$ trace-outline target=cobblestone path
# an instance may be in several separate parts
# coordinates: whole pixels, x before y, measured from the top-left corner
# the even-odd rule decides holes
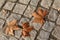
[[[59,13],[60,5],[60,0],[0,0],[0,40],[60,40],[60,11]],[[13,36],[9,36],[4,34],[2,28],[3,30],[3,28],[6,24],[8,22],[14,19],[17,19],[18,21],[18,25],[21,25],[23,23],[21,22],[26,22],[26,21],[30,22],[30,24],[34,26],[35,30],[32,30],[30,33],[31,36],[29,37],[24,37],[24,39],[21,35],[22,30],[19,30],[15,31],[15,35]],[[34,17],[33,18],[31,14],[35,11],[36,11],[38,7],[42,8],[44,11],[46,9],[48,11],[48,15],[47,13],[45,20],[47,21],[42,25],[37,23],[31,23]],[[7,12],[7,14],[6,12],[4,16],[3,14],[3,10],[6,10]]]

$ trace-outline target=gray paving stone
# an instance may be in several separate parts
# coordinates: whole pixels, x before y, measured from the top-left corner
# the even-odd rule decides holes
[[[39,1],[40,0],[31,0],[30,5],[37,6],[37,5]]]
[[[38,31],[41,27],[42,25],[39,23],[32,23],[34,24],[31,23],[34,28],[34,29]]]
[[[13,7],[15,3],[9,2],[7,2],[3,8],[8,10],[12,10]]]
[[[23,14],[24,11],[26,7],[26,5],[18,4],[17,3],[13,11],[13,12],[21,14]]]
[[[29,19],[25,17],[22,17],[19,23],[19,25],[22,25],[22,23],[29,22]]]
[[[60,0],[55,0],[53,6],[52,7],[56,9],[60,9]]]
[[[0,29],[0,40],[8,40],[3,34]]]
[[[49,40],[53,40],[55,39],[51,39]]]
[[[60,39],[56,39],[59,40],[60,40]]]
[[[41,30],[37,38],[38,39],[42,38],[43,39],[48,39],[50,34],[49,32],[44,32],[46,31]]]
[[[34,40],[36,36],[37,32],[34,30],[33,29],[30,33],[31,40]]]
[[[25,40],[22,38],[22,37],[18,39],[20,40]]]
[[[56,20],[58,16],[57,14],[59,13],[55,10],[53,9],[52,8],[48,16],[48,18],[49,20],[56,21]]]
[[[4,28],[3,27],[3,25],[5,21],[1,19],[0,20],[0,29]]]
[[[2,10],[0,13],[0,18],[5,19],[8,17],[9,13],[9,11],[6,11],[8,12],[4,14],[4,12]]]
[[[32,39],[28,36],[28,37],[23,38],[26,40],[30,40]]]
[[[50,6],[52,2],[52,0],[42,0],[41,5],[42,6],[49,9]]]
[[[51,32],[54,27],[55,27],[55,23],[46,21],[47,22],[43,25],[42,29],[47,30],[45,31]]]
[[[57,27],[53,30],[52,35],[58,39],[60,39],[60,26],[55,26]]]
[[[32,13],[33,13],[36,7],[29,5],[24,14],[26,17],[31,18],[32,17]]]
[[[59,26],[60,24],[60,16],[59,14],[57,21],[56,22]]]
[[[49,39],[38,38],[40,39],[36,39],[39,40],[47,40]]]
[[[32,22],[34,18],[32,18],[31,22],[30,20],[30,25],[34,27],[34,29],[38,31],[41,27],[42,25],[40,23],[36,23]]]
[[[0,36],[0,40],[9,40],[4,36]]]
[[[15,39],[17,38],[11,36],[9,39],[10,40],[17,40],[19,39]]]
[[[21,30],[16,30],[15,32],[15,36],[16,38],[20,38],[21,34],[22,34],[22,30],[20,29]]]
[[[18,20],[20,20],[21,15],[11,13],[11,14],[7,19],[6,21],[9,22],[15,19]]]
[[[7,1],[15,2],[18,0],[9,0]]]
[[[6,0],[0,0],[0,8],[1,8],[5,1]]]
[[[30,0],[22,0],[24,1],[20,0],[19,1],[19,2],[24,4],[28,4]]]

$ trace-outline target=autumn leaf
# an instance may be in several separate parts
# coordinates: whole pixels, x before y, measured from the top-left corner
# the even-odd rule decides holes
[[[30,27],[29,23],[27,22],[22,24],[23,30],[22,31],[22,35],[26,37],[26,36],[30,36],[29,32],[33,30],[33,27]]]
[[[7,26],[5,32],[7,35],[14,35],[13,31],[15,30],[19,30],[20,29],[17,25],[16,22],[17,24],[17,20],[14,20],[10,21],[8,24],[7,22]]]
[[[43,24],[45,22],[44,18],[47,14],[47,11],[45,10],[41,10],[43,9],[38,8],[37,12],[33,12],[32,15],[34,18],[33,22]]]
[[[8,10],[3,9],[2,11],[4,16],[5,14],[6,16],[7,11]]]

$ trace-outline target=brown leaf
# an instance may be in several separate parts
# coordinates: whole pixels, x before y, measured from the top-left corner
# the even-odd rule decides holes
[[[40,16],[35,12],[33,12],[32,15],[33,16],[36,18],[41,18],[41,16]]]
[[[5,14],[6,16],[7,11],[8,10],[3,9],[2,11],[4,16]]]
[[[23,23],[22,28],[23,26],[22,35],[25,36],[30,36],[29,32],[33,30],[33,27],[30,27],[29,23],[27,22],[25,23]]]
[[[14,35],[13,31],[15,30],[19,30],[20,29],[16,24],[17,20],[12,20],[12,21],[8,23],[6,28],[5,33],[8,35]]]
[[[45,10],[41,10],[43,9],[38,8],[37,13],[35,12],[32,13],[32,17],[33,15],[34,17],[33,23],[34,22],[42,24],[45,22],[44,18],[47,14],[47,11]]]
[[[39,14],[42,18],[43,16],[43,10],[39,8],[37,10],[38,16]]]

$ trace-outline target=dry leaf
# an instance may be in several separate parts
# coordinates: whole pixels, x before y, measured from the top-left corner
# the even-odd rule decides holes
[[[29,32],[33,30],[33,27],[30,27],[29,23],[27,22],[25,23],[23,23],[22,28],[23,26],[22,35],[26,37],[26,36],[30,36]]]
[[[8,10],[3,9],[2,11],[4,16],[5,14],[6,16],[7,11]]]
[[[44,18],[47,14],[47,11],[45,10],[43,10],[39,8],[37,11],[37,13],[35,12],[32,13],[32,17],[33,15],[34,17],[33,23],[34,22],[42,24],[45,22]]]
[[[17,20],[12,20],[12,21],[8,23],[6,28],[5,33],[8,35],[14,35],[13,31],[15,30],[19,30],[20,29],[16,24]]]

